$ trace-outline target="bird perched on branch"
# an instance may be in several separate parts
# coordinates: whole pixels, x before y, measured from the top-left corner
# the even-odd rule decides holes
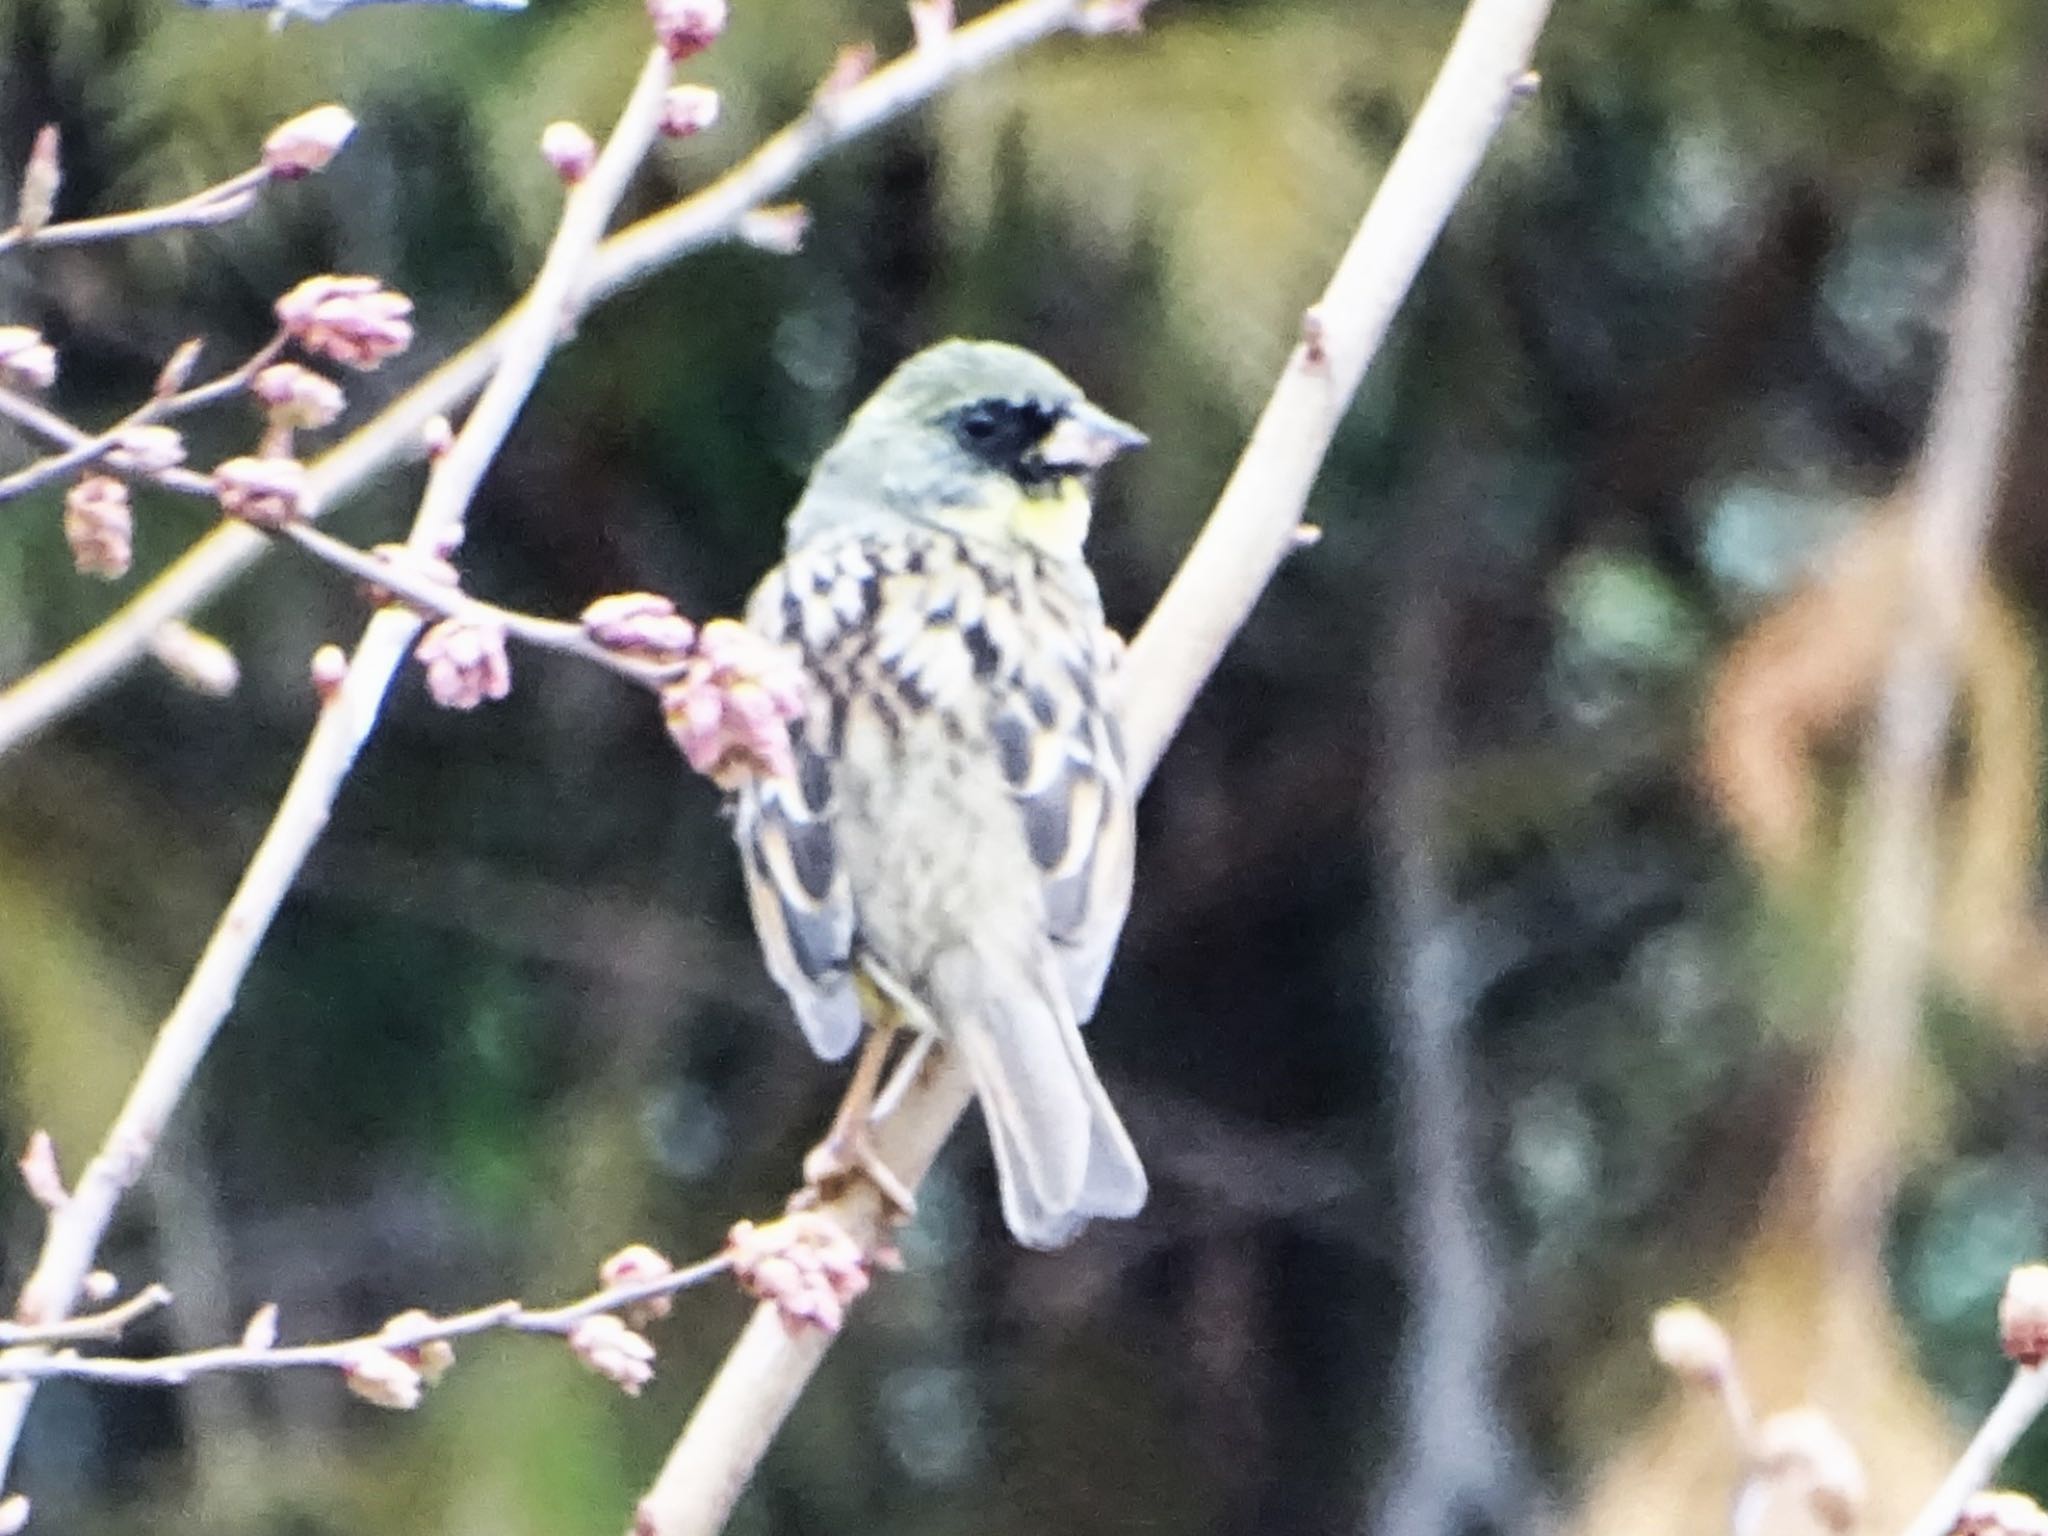
[[[809,684],[805,715],[792,725],[794,772],[756,778],[739,791],[736,820],[755,923],[769,966],[819,1055],[839,1060],[858,1042],[864,1019],[875,1028],[835,1132],[820,1149],[825,1172],[862,1166],[904,1206],[909,1196],[866,1148],[869,1102],[895,1025],[934,1035],[966,1065],[988,1122],[1007,1226],[1023,1244],[1047,1248],[1068,1241],[1088,1218],[1135,1214],[1148,1191],[1141,1163],[1091,1064],[1079,1027],[1093,1012],[1129,905],[1134,805],[1108,695],[1119,642],[1105,627],[1097,587],[1083,557],[1094,472],[1145,437],[1088,402],[1074,384],[1036,355],[1004,344],[952,340],[913,356],[860,408],[817,466],[788,523],[786,558],[752,596],[748,624],[799,653]]]

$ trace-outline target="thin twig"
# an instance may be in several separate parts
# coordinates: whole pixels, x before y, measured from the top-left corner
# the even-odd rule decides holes
[[[17,247],[41,247],[83,244],[228,222],[253,208],[259,192],[272,178],[272,172],[261,164],[172,203],[121,213],[45,225],[28,235],[17,225],[0,232],[0,254]]]
[[[2048,1407],[2048,1371],[2040,1367],[2017,1367],[2006,1388],[1938,1488],[1905,1529],[1904,1536],[1947,1536],[1965,1503],[1990,1482],[2020,1437]]]
[[[152,398],[97,435],[90,434],[56,414],[5,391],[0,391],[0,413],[51,441],[67,444],[61,450],[0,479],[0,502],[18,498],[100,458],[120,446],[124,435],[141,426],[182,415],[238,393],[265,367],[280,355],[288,338],[282,330],[241,364],[212,380],[165,397]],[[214,494],[211,480],[190,470],[166,469],[146,476],[169,489],[210,499]]]
[[[102,1311],[48,1324],[21,1324],[0,1320],[0,1348],[8,1349],[34,1345],[57,1345],[117,1339],[136,1321],[168,1305],[173,1299],[171,1291],[161,1284],[152,1284],[118,1304]]]
[[[347,1339],[301,1345],[223,1346],[146,1359],[81,1356],[71,1352],[0,1356],[0,1380],[36,1381],[58,1379],[122,1385],[180,1385],[202,1375],[272,1371],[306,1367],[349,1368],[368,1350],[411,1350],[426,1344],[496,1331],[566,1335],[587,1318],[676,1294],[728,1272],[731,1258],[723,1253],[652,1279],[600,1289],[578,1300],[552,1309],[533,1309],[510,1299],[454,1315],[391,1322],[375,1332]],[[54,1342],[114,1335],[76,1331],[91,1319],[41,1331],[46,1336],[30,1342]],[[169,1291],[156,1286],[158,1307],[169,1299]]]
[[[69,1312],[120,1200],[143,1170],[233,1003],[270,924],[329,819],[333,803],[375,723],[388,689],[421,624],[412,610],[386,606],[369,620],[342,683],[325,704],[283,799],[176,1004],[157,1031],[141,1069],[103,1142],[65,1203],[50,1214],[42,1246],[17,1307],[17,1317],[34,1324],[61,1321]],[[599,195],[595,173],[568,198],[565,218],[541,270],[555,270],[560,245],[588,252],[590,205]],[[0,1487],[36,1389],[33,1380],[0,1385]],[[644,112],[645,76],[631,105],[600,159],[611,160],[621,138],[638,137],[637,159],[652,142],[659,115]],[[424,503],[407,545],[417,550],[432,549],[446,530],[431,531],[424,525],[431,507]],[[512,325],[522,325],[533,311],[530,303],[515,312]],[[599,228],[610,209],[594,211]]]
[[[674,671],[595,644],[579,624],[547,619],[492,604],[376,553],[362,551],[310,524],[290,524],[278,534],[317,561],[372,588],[381,589],[421,614],[438,618],[454,618],[495,625],[521,642],[590,663],[635,685],[654,688],[671,677]]]
[[[910,52],[834,98],[829,114],[809,113],[762,144],[730,171],[695,194],[620,231],[598,247],[579,297],[585,306],[611,297],[702,248],[730,236],[745,213],[772,200],[829,151],[902,117],[956,81],[1073,25],[1083,0],[1013,0],[950,34],[944,48]],[[243,526],[224,526],[207,535],[101,625],[0,694],[0,756],[101,691],[146,652],[150,636],[203,604],[265,554],[266,540]],[[317,515],[414,447],[431,417],[450,413],[483,384],[506,342],[512,320],[506,317],[309,465],[312,506]]]
[[[1414,275],[1522,87],[1550,0],[1472,0],[1435,82],[1291,358],[1205,530],[1128,656],[1122,698],[1133,778],[1144,782],[1228,640],[1240,628],[1293,538],[1325,450]],[[772,1306],[758,1307],[693,1413],[635,1514],[632,1536],[709,1536],[718,1531],[830,1343],[813,1329],[791,1335]],[[932,1051],[895,1111],[875,1132],[881,1162],[914,1189],[972,1097],[965,1075],[943,1048]],[[869,1247],[883,1237],[886,1215],[874,1190],[862,1179],[826,1208]]]

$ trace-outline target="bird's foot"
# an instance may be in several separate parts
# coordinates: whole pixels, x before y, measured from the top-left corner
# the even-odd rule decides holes
[[[795,1209],[813,1207],[841,1192],[852,1178],[865,1177],[882,1195],[897,1222],[907,1222],[915,1216],[916,1200],[908,1185],[884,1162],[863,1123],[851,1126],[835,1126],[832,1132],[806,1155],[802,1166],[805,1185],[791,1205]]]

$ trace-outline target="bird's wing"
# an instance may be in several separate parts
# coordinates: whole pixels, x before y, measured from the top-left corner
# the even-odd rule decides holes
[[[1046,926],[1076,1017],[1085,1022],[1094,1012],[1129,905],[1133,873],[1134,808],[1125,771],[1121,737],[1104,697],[1113,643],[1092,615],[1082,614],[1078,625],[1058,630],[1064,642],[1032,655],[1005,693],[991,721],[998,758],[1022,819],[1027,845],[1042,880]]]
[[[817,689],[804,718],[791,725],[794,775],[754,778],[737,793],[734,822],[756,929],[771,974],[789,996],[812,1048],[829,1061],[843,1057],[859,1039],[862,1017],[853,979],[854,906],[848,881],[840,862],[832,821],[836,791],[832,738],[835,705]],[[774,639],[792,644],[802,637],[794,604],[788,602],[788,569],[770,576],[749,604],[749,624]]]

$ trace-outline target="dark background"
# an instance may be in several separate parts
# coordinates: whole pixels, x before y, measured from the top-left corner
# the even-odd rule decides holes
[[[1729,1490],[1713,1425],[1672,1432],[1642,1339],[1651,1307],[1688,1292],[1755,1319],[1766,1408],[1816,1392],[1846,1317],[1880,1379],[1829,1403],[1885,1480],[1943,1464],[1944,1428],[1998,1388],[1990,1305],[2047,1220],[2037,911],[2044,360],[2027,354],[2016,458],[1965,668],[1923,1053],[1867,1128],[1903,1160],[1878,1291],[1816,1268],[1798,1182],[1770,1180],[1808,1116],[1808,1073],[1836,1044],[1861,822],[1855,770],[1903,564],[1894,487],[1923,431],[1975,173],[2042,88],[2025,0],[1562,0],[1538,54],[1544,85],[1501,135],[1342,432],[1310,511],[1327,536],[1289,562],[1195,710],[1144,802],[1137,901],[1091,1042],[1155,1179],[1148,1210],[1051,1256],[1019,1252],[1002,1231],[980,1129],[958,1136],[903,1243],[910,1267],[866,1300],[743,1502],[735,1531],[1226,1532],[1518,1528],[1595,1504],[1717,1530]],[[180,1300],[137,1344],[168,1349],[228,1339],[268,1299],[292,1341],[369,1329],[395,1310],[581,1294],[599,1258],[634,1239],[693,1257],[780,1202],[842,1079],[810,1056],[757,958],[715,792],[682,769],[644,697],[575,664],[518,652],[512,698],[468,716],[436,711],[407,676],[105,1260],[132,1285],[161,1275]],[[716,248],[595,312],[550,370],[474,506],[464,578],[492,600],[563,616],[609,590],[656,588],[698,617],[733,611],[779,550],[780,524],[815,453],[896,359],[947,333],[998,336],[1039,349],[1153,439],[1104,489],[1092,547],[1114,623],[1134,630],[1190,539],[1455,26],[1457,6],[1408,0],[1161,0],[1143,37],[1054,41],[833,158],[798,188],[815,219],[801,255]],[[134,402],[177,340],[204,332],[222,362],[261,342],[274,296],[316,271],[375,272],[417,299],[420,344],[350,389],[352,423],[477,331],[530,276],[560,196],[532,146],[550,118],[608,123],[646,42],[638,5],[538,0],[523,17],[381,7],[271,36],[261,20],[146,3],[3,0],[0,159],[62,123],[67,217],[179,194],[246,165],[274,121],[333,98],[363,121],[341,160],[225,229],[0,258],[0,319],[41,326],[64,358],[58,405],[94,425]],[[266,822],[314,716],[306,658],[362,618],[347,585],[282,553],[198,617],[243,663],[233,699],[201,700],[150,667],[0,764],[0,1143],[45,1126],[82,1166]],[[744,1314],[720,1286],[660,1324],[661,1377],[632,1402],[544,1339],[479,1340],[416,1416],[381,1415],[318,1374],[206,1384],[184,1392],[47,1389],[16,1470],[44,1532],[614,1532]],[[686,72],[726,93],[717,129],[655,158],[634,209],[697,185],[802,106],[841,41],[907,42],[899,9],[865,0],[739,0],[729,35]],[[0,678],[47,658],[209,527],[201,504],[140,494],[138,573],[114,590],[70,573],[53,491],[0,508]],[[417,466],[392,471],[331,520],[360,544],[396,536],[420,488]],[[256,417],[231,405],[191,429],[195,465],[251,449]],[[0,1281],[26,1273],[39,1213],[0,1201]],[[1427,1068],[1446,1044],[1470,1099],[1466,1127]],[[1419,1164],[1468,1175],[1419,1201]],[[1414,1457],[1415,1401],[1444,1412]],[[1403,1364],[1404,1323],[1440,1328]]]

